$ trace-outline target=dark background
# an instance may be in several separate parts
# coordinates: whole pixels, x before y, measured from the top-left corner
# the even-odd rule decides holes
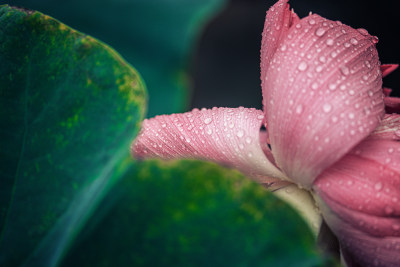
[[[197,45],[195,54],[191,61],[191,70],[193,77],[192,107],[203,107],[210,108],[214,106],[236,107],[240,106],[262,108],[261,103],[262,99],[259,75],[259,54],[261,42],[261,34],[263,29],[266,10],[276,2],[275,0],[231,0],[227,7],[207,25]],[[400,63],[399,40],[400,16],[397,8],[398,0],[367,1],[359,0],[291,0],[289,4],[301,18],[307,16],[311,11],[334,21],[338,20],[355,28],[366,28],[370,34],[378,36],[379,40],[377,47],[382,64],[389,63]],[[392,95],[400,96],[400,69],[384,79],[384,86],[394,89]]]

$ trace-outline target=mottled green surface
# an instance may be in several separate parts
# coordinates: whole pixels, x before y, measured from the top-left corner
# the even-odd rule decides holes
[[[188,160],[167,163],[156,161],[149,161],[137,164],[112,190],[100,205],[93,218],[82,231],[76,244],[61,266],[272,266],[276,267],[299,266],[328,266],[328,262],[324,260],[315,252],[314,237],[297,213],[262,187],[245,178],[237,171],[225,169],[214,164]]]
[[[137,72],[120,58],[117,53],[99,41],[75,31],[53,19],[40,13],[0,5],[0,167],[1,171],[0,186],[0,266],[18,266],[23,263],[41,262],[40,266],[50,265],[58,260],[85,220],[109,186],[125,173],[128,165],[120,163],[127,157],[129,144],[137,132],[144,112],[145,96],[144,86]]]
[[[200,34],[204,24],[228,1],[226,0],[79,0],[4,0],[8,4],[26,7],[48,14],[81,31],[97,38],[112,46],[129,62],[135,66],[142,75],[146,83],[149,93],[149,109],[148,116],[152,117],[157,114],[165,114],[181,112],[187,109],[191,81],[188,72],[190,52],[194,49],[194,45]]]

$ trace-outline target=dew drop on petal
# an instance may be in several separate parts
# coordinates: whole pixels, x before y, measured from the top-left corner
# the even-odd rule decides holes
[[[374,188],[376,191],[380,191],[383,187],[383,184],[380,182],[379,182],[375,184]]]
[[[309,22],[310,25],[313,25],[317,22],[313,19],[310,19]]]
[[[325,113],[329,113],[332,109],[332,108],[331,104],[327,103],[323,105],[323,110]]]
[[[307,68],[308,67],[306,62],[303,61],[301,62],[300,63],[298,66],[298,69],[301,71],[305,71]]]
[[[322,27],[318,28],[315,32],[315,35],[319,37],[322,37],[326,32],[327,31],[323,28]]]
[[[329,89],[332,91],[334,91],[336,88],[337,87],[336,84],[333,83],[329,85]]]
[[[359,33],[365,36],[369,34],[367,30],[362,28],[358,28],[360,29],[357,29]]]
[[[210,124],[212,122],[212,118],[206,118],[204,121],[205,124]]]
[[[302,105],[298,105],[296,108],[296,112],[297,114],[301,114],[303,110],[303,106]]]
[[[388,215],[392,214],[394,210],[393,209],[392,207],[388,206],[386,206],[385,209],[385,213]]]
[[[243,130],[239,130],[236,135],[240,138],[244,136],[244,131]]]
[[[326,43],[328,46],[332,46],[334,44],[334,40],[330,38],[329,37],[326,41]]]
[[[313,90],[317,90],[319,86],[318,83],[314,82],[311,86],[311,87]]]
[[[351,44],[356,45],[358,44],[358,40],[354,38],[351,38],[350,41]]]
[[[348,67],[346,66],[341,66],[340,69],[341,73],[346,76],[349,75],[350,72]]]

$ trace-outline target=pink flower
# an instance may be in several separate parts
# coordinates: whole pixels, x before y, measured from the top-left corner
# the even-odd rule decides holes
[[[356,264],[363,266],[377,265],[394,266],[400,262],[400,117],[400,100],[389,96],[390,89],[382,89],[382,77],[393,71],[398,65],[380,65],[376,48],[377,38],[369,35],[365,29],[356,30],[337,21],[331,21],[314,14],[301,19],[290,9],[287,0],[279,0],[267,13],[261,49],[261,75],[264,111],[244,108],[231,108],[195,109],[189,113],[158,116],[144,121],[142,131],[132,145],[132,154],[137,157],[156,157],[165,159],[180,158],[194,158],[210,160],[226,165],[236,167],[272,189],[278,189],[294,183],[307,190],[313,195],[327,223],[339,239],[344,257],[349,265]],[[262,123],[267,128],[267,132],[260,131]]]

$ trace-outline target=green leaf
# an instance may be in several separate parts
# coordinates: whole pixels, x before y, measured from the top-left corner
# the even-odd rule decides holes
[[[2,5],[0,11],[0,167],[2,171],[0,182],[0,266],[13,266],[38,264],[44,266],[55,265],[107,189],[126,172],[128,165],[122,162],[128,155],[129,143],[137,132],[144,113],[145,90],[139,74],[112,49],[89,36],[80,33],[41,13]]]
[[[65,1],[49,0],[5,0],[11,4],[25,7],[41,11],[61,20],[69,25],[106,42],[119,51],[124,58],[138,69],[146,82],[149,93],[149,117],[159,114],[166,114],[180,112],[187,110],[191,84],[188,67],[190,51],[199,35],[203,26],[228,0],[91,0],[71,0]]]
[[[77,242],[60,266],[286,266],[320,266],[328,264],[316,251],[314,238],[306,224],[294,210],[259,185],[245,178],[238,171],[226,169],[211,163],[184,160],[173,162],[149,161],[137,164],[110,192],[81,233]]]

